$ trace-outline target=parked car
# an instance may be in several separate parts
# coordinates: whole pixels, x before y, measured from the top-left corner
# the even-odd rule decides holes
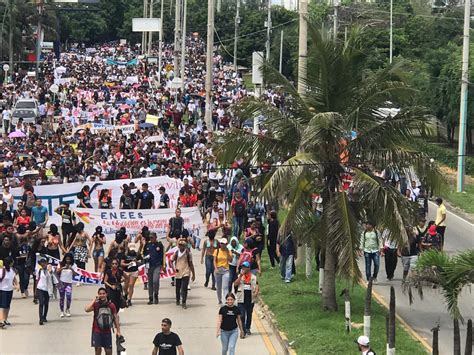
[[[12,111],[12,125],[15,126],[20,118],[22,118],[24,123],[28,124],[31,123],[36,123],[39,117],[38,104],[37,100],[33,99],[19,99],[16,103]]]

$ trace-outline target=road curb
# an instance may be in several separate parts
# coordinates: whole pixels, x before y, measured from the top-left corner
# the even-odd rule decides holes
[[[278,329],[277,322],[273,314],[263,300],[259,294],[257,298],[259,309],[266,318],[276,337],[281,346],[284,350],[284,355],[295,355],[297,354],[295,350],[290,347],[289,341],[285,333]]]
[[[406,322],[396,311],[395,317],[400,323],[402,327],[409,333],[412,338],[421,343],[428,353],[432,354],[432,349],[431,345]],[[378,303],[388,310],[389,310],[389,306],[387,302],[383,298],[380,294],[378,294],[372,287],[372,295]],[[367,288],[367,283],[360,279],[359,283],[362,287]]]

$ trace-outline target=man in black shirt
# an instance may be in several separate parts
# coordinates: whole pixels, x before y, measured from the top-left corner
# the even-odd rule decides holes
[[[184,220],[181,216],[181,209],[177,208],[175,213],[175,217],[170,218],[168,227],[168,231],[167,236],[169,242],[169,238],[179,238],[184,228]]]
[[[148,190],[148,184],[143,182],[142,186],[142,190],[139,194],[138,203],[137,209],[154,209],[155,207],[154,197],[153,193]]]
[[[69,203],[64,203],[54,210],[56,213],[61,216],[62,223],[61,225],[61,229],[64,247],[67,248],[68,246],[74,231],[75,221],[76,223],[76,217],[73,211],[69,207]]]
[[[169,208],[169,202],[170,200],[168,194],[167,195],[165,191],[166,191],[165,187],[161,186],[159,189],[160,197],[160,203],[158,208],[160,209]]]
[[[172,321],[168,318],[164,318],[161,323],[162,331],[156,335],[153,341],[154,348],[151,355],[184,355],[184,350],[181,341],[179,337],[176,333],[171,332],[171,327]]]

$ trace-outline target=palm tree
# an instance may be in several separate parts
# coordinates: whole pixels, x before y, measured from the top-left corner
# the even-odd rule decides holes
[[[234,109],[237,116],[245,119],[263,114],[268,134],[255,135],[236,128],[221,136],[216,145],[217,158],[224,164],[229,164],[238,158],[251,156],[254,162],[269,162],[274,167],[264,175],[262,193],[272,199],[277,196],[287,202],[288,212],[282,228],[294,228],[301,240],[318,241],[325,249],[323,307],[329,310],[337,310],[335,287],[336,274],[355,281],[361,276],[357,261],[360,233],[360,221],[368,216],[389,229],[395,239],[401,243],[407,239],[404,227],[415,214],[411,212],[411,207],[394,186],[375,176],[374,169],[389,167],[399,172],[411,168],[430,186],[434,186],[436,170],[425,155],[412,149],[409,144],[416,135],[427,135],[432,124],[431,119],[421,108],[411,106],[413,93],[404,78],[405,63],[401,62],[375,72],[364,70],[367,56],[363,53],[359,28],[352,30],[346,43],[330,40],[327,34],[319,31],[313,23],[309,25],[308,71],[306,85],[307,91],[303,98],[292,83],[266,63],[263,67],[266,82],[277,86],[286,94],[284,107],[277,108],[265,100],[254,98],[245,99]],[[319,192],[323,199],[324,212],[320,219],[314,219],[311,207],[311,193]],[[347,172],[353,173],[353,190],[350,195],[343,190],[343,174]],[[383,107],[401,109],[394,117],[385,115]],[[358,135],[351,140],[351,131]]]
[[[413,300],[412,287],[416,285],[419,294],[422,299],[423,296],[423,283],[428,282],[433,284],[440,288],[448,310],[453,320],[454,328],[454,354],[461,354],[460,344],[459,321],[463,321],[458,305],[458,299],[464,287],[474,283],[474,248],[463,252],[453,257],[448,256],[446,253],[434,250],[425,251],[418,257],[416,271],[408,280],[404,288],[409,290],[410,304]]]

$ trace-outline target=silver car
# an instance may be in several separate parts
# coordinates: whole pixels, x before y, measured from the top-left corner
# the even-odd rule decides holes
[[[19,99],[16,103],[12,111],[12,125],[15,126],[20,118],[22,118],[24,123],[28,124],[31,123],[36,123],[39,117],[38,104],[37,100],[33,99]]]

